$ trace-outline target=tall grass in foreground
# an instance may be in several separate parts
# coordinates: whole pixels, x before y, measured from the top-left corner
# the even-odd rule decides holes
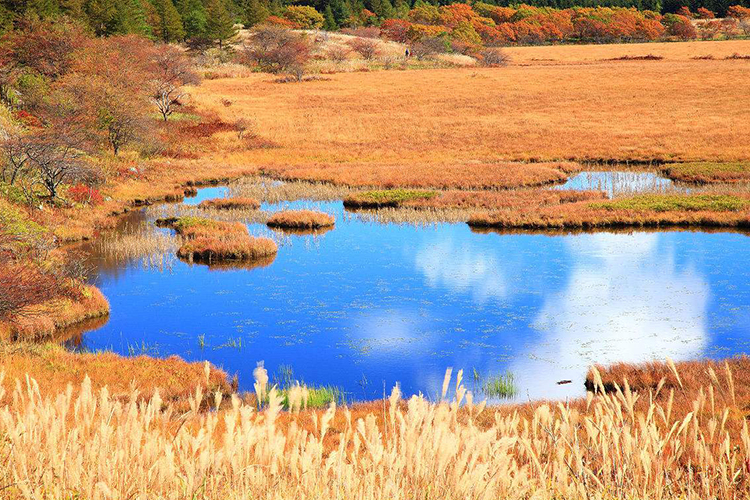
[[[674,416],[671,396],[661,403],[652,391],[646,394],[633,393],[626,383],[613,394],[589,395],[584,412],[563,403],[538,405],[530,415],[496,412],[488,426],[477,425],[485,404],[476,405],[460,381],[461,372],[453,401],[444,401],[436,405],[417,395],[403,403],[396,387],[388,400],[355,419],[352,410],[331,405],[325,412],[308,412],[295,417],[283,411],[279,392],[270,388],[266,410],[259,412],[233,395],[223,411],[201,413],[202,387],[197,388],[188,412],[180,415],[164,404],[157,392],[147,404],[138,404],[135,388],[130,402],[118,402],[104,389],[94,392],[88,379],[78,388],[44,400],[34,380],[18,383],[9,394],[0,382],[0,482],[3,498],[170,499],[310,498],[387,499],[654,498],[747,498],[750,437],[746,423],[732,436],[726,427],[730,409],[716,404],[715,391],[732,391],[732,386],[716,387],[713,376],[697,395],[687,416]],[[214,405],[218,408],[223,396],[216,394]],[[640,398],[648,398],[648,404],[635,406]],[[603,389],[598,373],[594,382]]]

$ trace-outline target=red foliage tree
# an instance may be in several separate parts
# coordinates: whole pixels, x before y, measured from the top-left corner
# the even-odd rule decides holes
[[[401,43],[407,43],[409,40],[408,35],[411,24],[409,21],[398,19],[386,19],[381,25],[381,35],[387,39]]]

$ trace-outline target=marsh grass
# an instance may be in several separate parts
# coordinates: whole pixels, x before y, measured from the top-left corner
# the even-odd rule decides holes
[[[406,189],[389,189],[387,190],[378,190],[354,192],[345,198],[343,202],[345,208],[380,208],[389,207],[394,208],[399,206],[406,202],[411,201],[428,199],[438,196],[437,192],[433,191]]]
[[[623,210],[629,210],[643,212],[649,211],[658,212],[691,212],[700,211],[723,212],[736,212],[750,207],[750,199],[727,194],[723,195],[719,194],[675,195],[650,195],[644,194],[598,203],[593,203],[589,206],[594,209],[601,208],[612,211]]]
[[[184,241],[177,251],[177,256],[190,262],[195,262],[211,264],[225,262],[238,262],[259,260],[274,256],[278,250],[277,244],[270,238],[250,236],[246,227],[243,223],[221,221],[199,217],[186,216],[158,219],[154,222],[158,226],[174,229],[177,234],[184,237]]]
[[[572,203],[556,207],[544,207],[531,210],[506,211],[484,211],[472,213],[468,221],[469,226],[479,228],[516,229],[586,229],[620,227],[706,227],[747,228],[750,224],[750,197],[745,194],[706,193],[698,194],[679,195],[675,194],[646,194],[614,199],[606,202],[588,202]]]
[[[347,393],[337,386],[329,385],[308,385],[301,381],[295,379],[293,368],[288,365],[280,365],[272,378],[271,387],[268,386],[269,376],[262,363],[259,363],[254,371],[255,383],[255,389],[254,400],[256,405],[269,405],[270,389],[276,390],[281,399],[282,407],[287,410],[296,411],[307,409],[315,409],[324,408],[330,405],[347,405]]]
[[[489,398],[501,399],[509,399],[515,397],[518,393],[518,388],[513,373],[509,371],[504,374],[494,375],[487,378],[482,384],[481,388],[483,394]]]
[[[316,201],[330,201],[344,199],[352,189],[344,186],[338,186],[328,183],[297,181],[281,181],[266,177],[245,177],[229,184],[229,192],[232,196],[249,197],[268,203],[274,204],[286,201],[292,201],[304,199]]]
[[[335,218],[329,214],[321,212],[309,210],[284,210],[271,215],[267,221],[267,225],[272,228],[293,229],[292,230],[330,228],[335,224]]]
[[[606,393],[601,372],[591,370],[596,390],[583,399],[558,404],[543,402],[505,408],[477,404],[458,376],[453,395],[445,397],[452,375],[447,373],[441,402],[433,403],[419,395],[403,400],[397,387],[386,400],[349,408],[332,404],[323,410],[303,410],[305,397],[302,385],[290,387],[287,399],[290,411],[284,412],[284,400],[276,388],[268,386],[268,374],[256,368],[256,392],[265,403],[259,412],[252,404],[197,381],[193,395],[186,397],[187,409],[179,412],[155,390],[145,401],[133,386],[118,398],[106,387],[95,389],[86,377],[77,389],[62,390],[50,398],[42,397],[42,384],[0,380],[0,452],[0,478],[5,499],[35,499],[42,490],[48,498],[229,498],[310,499],[331,498],[392,499],[437,498],[483,500],[644,498],[662,500],[709,498],[720,500],[747,498],[750,493],[747,465],[750,454],[750,435],[736,390],[747,376],[735,373],[727,362],[721,369],[702,370],[700,377],[685,377],[674,363],[654,387],[634,392],[627,379]]]
[[[677,181],[701,184],[728,183],[750,182],[750,162],[690,162],[686,163],[678,163],[665,165],[663,171],[666,176]]]
[[[206,200],[202,201],[198,206],[199,209],[233,210],[238,209],[256,210],[260,208],[260,203],[257,199],[248,197],[234,197],[232,198],[222,198]]]
[[[117,233],[113,232],[106,233],[96,240],[96,248],[104,256],[118,260],[140,260],[144,268],[153,268],[161,271],[172,269],[175,258],[175,253],[180,245],[180,241],[173,236],[146,229],[142,231]]]

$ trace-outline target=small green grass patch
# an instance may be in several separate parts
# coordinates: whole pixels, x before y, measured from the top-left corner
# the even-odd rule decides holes
[[[397,207],[406,202],[415,200],[430,199],[438,195],[437,191],[405,189],[389,189],[387,190],[377,190],[356,192],[351,194],[344,199],[344,206],[348,208],[370,208]]]
[[[614,211],[620,210],[666,212],[683,211],[699,211],[734,212],[750,208],[750,199],[729,195],[700,194],[696,195],[676,195],[646,194],[626,198],[622,198],[609,201],[589,204],[591,208],[604,209]]]
[[[750,162],[691,162],[687,163],[679,163],[666,165],[663,170],[665,176],[677,181],[688,182],[700,184],[713,183],[723,183],[750,182]]]

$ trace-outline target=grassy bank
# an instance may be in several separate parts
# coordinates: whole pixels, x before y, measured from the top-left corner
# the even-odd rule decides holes
[[[179,414],[164,408],[164,399],[155,396],[147,405],[115,397],[113,391],[93,389],[87,382],[50,400],[39,397],[34,389],[3,382],[0,391],[0,431],[6,437],[0,444],[6,458],[0,465],[0,476],[7,499],[32,498],[34,486],[54,497],[70,495],[88,498],[138,496],[165,498],[180,490],[192,498],[243,498],[268,495],[272,498],[419,498],[525,499],[531,497],[567,499],[594,498],[745,498],[750,492],[746,462],[750,456],[750,435],[744,420],[745,393],[736,391],[745,360],[732,360],[722,369],[700,364],[695,377],[679,376],[682,365],[665,369],[659,384],[634,391],[624,379],[616,393],[605,393],[600,372],[591,375],[599,394],[566,403],[532,403],[518,407],[486,407],[474,400],[458,380],[455,394],[446,395],[451,373],[446,374],[442,402],[435,403],[416,396],[404,402],[395,388],[389,400],[346,408],[282,412],[282,397],[271,388],[263,411],[233,395],[228,401],[219,392],[212,400],[219,412],[200,412],[204,389],[187,399],[189,411]]]
[[[750,200],[745,196],[723,195],[640,195],[601,202],[573,203],[558,207],[544,207],[538,210],[516,211],[487,211],[474,213],[467,222],[470,226],[478,228],[519,229],[542,229],[630,227],[717,227],[740,228],[750,227],[750,215],[747,210],[750,205]]]

